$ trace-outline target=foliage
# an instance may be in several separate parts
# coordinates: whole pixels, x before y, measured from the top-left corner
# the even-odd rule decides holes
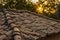
[[[60,16],[60,4],[57,6],[59,7],[54,7],[58,5],[54,4],[54,2],[53,0],[53,4],[49,3],[47,3],[47,1],[42,1],[40,0],[37,4],[37,5],[34,4],[28,0],[28,2],[25,1],[27,0],[7,0],[5,5],[4,6],[2,5],[3,3],[0,5],[1,8],[3,6],[5,8],[16,9],[20,9],[18,10],[22,9],[26,10],[26,9],[30,11],[35,11],[35,13],[37,8],[38,10],[37,11],[38,13],[41,9],[43,15],[45,15],[49,17],[52,17],[57,19],[58,18],[59,20]],[[55,13],[54,11],[56,8],[57,8],[57,11]],[[54,10],[53,11],[52,11],[50,10]],[[48,2],[49,2],[50,1],[48,1]],[[51,5],[50,6],[50,4],[51,4]],[[42,9],[43,9],[43,10],[42,11]]]
[[[4,5],[6,6],[3,7],[7,8],[16,9],[26,9],[32,11],[34,11],[34,7],[32,6],[35,6],[31,3],[32,4],[26,4],[28,3],[24,0],[10,0],[6,2],[8,3]]]

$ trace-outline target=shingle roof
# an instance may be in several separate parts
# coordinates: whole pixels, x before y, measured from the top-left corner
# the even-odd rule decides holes
[[[6,14],[5,16],[3,12],[0,12],[0,39],[2,40],[6,39],[7,40],[14,40],[12,39],[17,40],[38,40],[39,38],[39,40],[43,37],[46,37],[47,35],[56,34],[60,32],[60,21],[58,21],[54,19],[50,18],[37,14],[33,12],[31,12],[24,10],[16,10],[18,11],[12,10],[6,10],[5,13]],[[6,26],[6,24],[7,24],[7,25]],[[2,37],[3,37],[3,38],[2,39]]]

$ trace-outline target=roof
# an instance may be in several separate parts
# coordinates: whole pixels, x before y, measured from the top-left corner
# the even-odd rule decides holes
[[[47,35],[56,34],[60,32],[60,21],[57,21],[58,20],[52,19],[52,18],[49,18],[45,16],[42,16],[42,15],[37,14],[33,12],[27,11],[26,10],[5,10],[5,12],[4,13],[3,12],[0,12],[0,34],[2,35],[0,37],[1,40],[6,39],[6,40],[13,40],[14,39],[14,40],[38,40],[38,39],[41,39],[42,37],[46,37]],[[4,14],[6,14],[4,15]],[[3,38],[2,38],[3,37]]]

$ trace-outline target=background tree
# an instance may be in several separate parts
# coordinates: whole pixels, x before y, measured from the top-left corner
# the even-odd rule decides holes
[[[56,15],[59,20],[60,18],[60,4],[58,4],[57,7]]]

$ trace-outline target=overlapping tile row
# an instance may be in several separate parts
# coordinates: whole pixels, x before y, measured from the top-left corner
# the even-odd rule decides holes
[[[16,12],[9,11],[11,15],[11,18],[15,20],[12,21],[16,20],[15,23],[13,21],[11,25],[12,25],[12,28],[14,26],[18,30],[19,29],[20,30],[20,33],[21,34],[20,37],[21,37],[21,39],[23,39],[23,40],[37,40],[40,39],[41,37],[45,37],[46,35],[49,35],[54,33],[57,33],[60,32],[60,23],[52,20],[51,20],[41,17],[32,14],[32,13],[29,13],[29,12],[24,12],[24,11],[22,11],[18,13]],[[15,18],[14,17],[12,18],[12,16],[15,16]],[[16,23],[16,24],[15,24]],[[17,28],[18,27],[18,28]]]
[[[20,12],[16,11],[18,12],[14,11],[7,11],[9,10],[5,11],[6,13],[6,17],[8,21],[8,24],[10,24],[10,29],[8,30],[12,30],[8,32],[10,36],[11,33],[11,36],[9,38],[11,37],[11,40],[39,40],[43,37],[46,37],[47,35],[56,34],[54,33],[59,33],[60,31],[60,23],[59,22],[48,19],[42,16],[39,16],[33,13],[29,12],[25,11],[27,12],[23,11],[18,11]],[[8,26],[8,28],[9,28],[9,27]]]
[[[17,13],[6,11],[7,14],[6,14],[8,21],[9,25],[10,24],[13,31],[12,34],[12,39],[15,40],[21,40],[21,35],[19,22],[20,22],[18,16],[19,18],[19,14]]]
[[[5,18],[6,20],[4,13],[2,12],[0,12],[0,40],[9,40],[10,39],[10,35],[9,35],[11,31],[9,31],[8,27],[5,22],[6,21]]]

